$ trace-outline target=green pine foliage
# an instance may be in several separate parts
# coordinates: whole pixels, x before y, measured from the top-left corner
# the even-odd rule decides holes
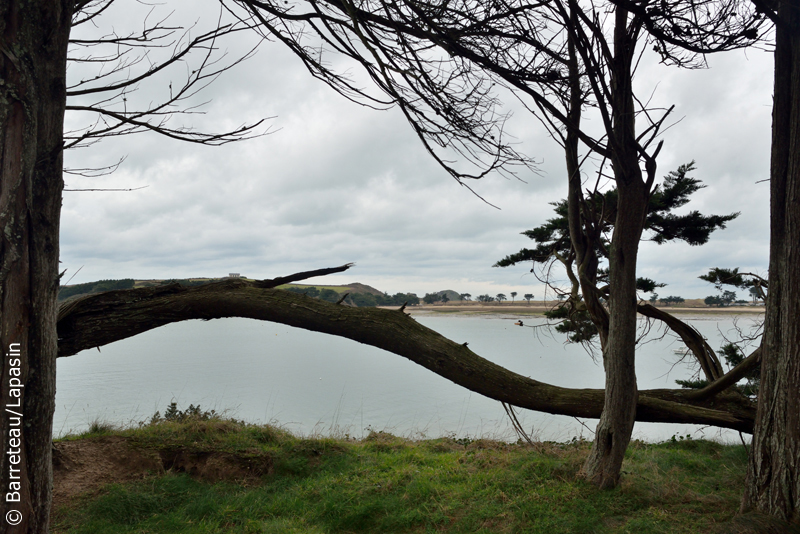
[[[699,276],[699,278],[713,284],[718,291],[723,291],[725,285],[730,285],[739,288],[747,288],[755,286],[755,280],[745,278],[741,273],[740,275],[738,268],[731,269],[723,268],[711,268],[707,274]]]
[[[702,215],[697,210],[685,215],[676,215],[673,211],[684,206],[690,201],[692,194],[705,187],[701,181],[688,175],[695,170],[694,161],[680,166],[676,171],[671,171],[654,190],[650,197],[646,222],[644,228],[650,240],[660,244],[678,240],[693,245],[705,244],[715,230],[725,228],[727,223],[737,217],[738,213],[723,215]],[[565,199],[551,204],[556,216],[537,228],[522,233],[535,242],[535,248],[525,248],[498,261],[494,267],[507,267],[529,261],[533,263],[532,273],[536,264],[544,265],[557,259],[570,263],[574,258],[568,224],[568,204]],[[589,193],[581,210],[582,217],[599,228],[599,239],[592,242],[601,264],[606,261],[609,241],[616,217],[618,193],[615,187],[604,192]],[[570,342],[588,342],[598,333],[582,303],[582,297],[578,295],[563,302],[562,311],[552,310],[547,316],[561,321],[556,325],[556,330],[567,334]],[[637,290],[646,293],[652,293],[666,285],[647,278],[637,278]],[[609,279],[608,269],[600,267],[591,282],[602,291]],[[683,302],[683,298],[675,296],[658,299],[667,304],[677,304]]]
[[[727,223],[737,217],[739,213],[724,215],[704,215],[695,210],[685,215],[675,215],[673,211],[687,204],[692,194],[705,187],[700,180],[690,177],[689,173],[696,170],[693,162],[681,166],[675,171],[671,171],[655,189],[650,198],[645,228],[650,234],[650,240],[660,244],[678,240],[694,245],[704,245],[715,230],[725,228]],[[556,216],[541,226],[521,233],[535,242],[536,248],[524,249],[497,262],[494,267],[508,267],[527,260],[536,263],[548,262],[556,253],[568,258],[571,248],[567,216],[568,206],[566,199],[551,204],[554,208]],[[603,234],[610,235],[616,218],[617,190],[613,188],[607,191],[589,196],[582,210],[583,216],[599,222]],[[602,258],[608,248],[608,240],[603,240],[598,251]]]
[[[559,306],[544,312],[545,317],[552,320],[557,321],[554,327],[557,332],[567,335],[569,342],[576,343],[586,343],[591,342],[598,333],[596,326],[592,321],[587,310],[575,310],[570,312],[567,306]]]

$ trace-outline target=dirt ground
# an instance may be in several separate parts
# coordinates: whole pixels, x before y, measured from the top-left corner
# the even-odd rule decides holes
[[[123,438],[115,437],[56,442],[53,446],[53,461],[54,479],[53,506],[58,507],[77,495],[88,492],[92,492],[107,484],[125,482],[143,478],[151,474],[158,474],[164,472],[160,456],[154,451],[143,451],[132,449]]]
[[[169,470],[188,474],[194,477],[212,482],[227,480],[245,482],[258,480],[263,475],[272,472],[272,458],[262,455],[244,457],[222,452],[197,452],[179,448],[155,451],[132,446],[124,437],[108,436],[55,442],[53,446],[53,476],[54,480],[53,507],[57,508],[78,495],[95,493],[107,484],[128,482],[161,474]]]

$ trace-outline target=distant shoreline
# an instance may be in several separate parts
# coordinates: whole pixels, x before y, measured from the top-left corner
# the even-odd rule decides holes
[[[556,305],[556,302],[539,302],[530,304],[510,303],[492,303],[466,302],[455,304],[424,304],[406,307],[405,311],[413,315],[524,315],[539,316]],[[655,306],[672,314],[684,316],[689,315],[723,316],[738,315],[762,315],[766,312],[763,306],[756,307],[736,306],[718,308],[714,307],[689,307],[667,306]],[[385,307],[389,309],[396,309],[396,307]]]

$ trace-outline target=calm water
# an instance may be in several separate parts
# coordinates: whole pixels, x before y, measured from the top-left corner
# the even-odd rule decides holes
[[[215,409],[250,422],[274,422],[296,433],[348,433],[359,438],[373,428],[411,437],[451,435],[516,439],[499,402],[472,393],[399,356],[349,340],[265,322],[235,318],[210,321],[188,321],[163,327],[126,340],[59,359],[54,434],[84,430],[95,419],[124,424],[145,420],[174,400],[181,409],[197,403],[204,409]],[[563,337],[532,328],[513,326],[516,317],[416,316],[417,320],[457,342],[468,342],[473,351],[520,374],[557,385],[581,388],[603,388],[602,363],[595,363],[580,346],[563,344]],[[639,389],[673,387],[676,379],[688,378],[693,372],[684,365],[673,366],[677,358],[672,351],[681,344],[670,337],[642,344],[636,360]],[[522,423],[537,438],[564,441],[576,436],[591,437],[597,422],[519,410]],[[732,440],[738,434],[683,425],[637,423],[633,436],[651,441],[667,439],[675,433]],[[717,347],[734,325],[733,318],[692,318],[691,323]],[[525,324],[542,324],[542,319],[525,318]],[[751,325],[754,319],[739,319],[739,327]]]

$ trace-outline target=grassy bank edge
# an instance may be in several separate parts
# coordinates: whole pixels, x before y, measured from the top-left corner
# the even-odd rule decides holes
[[[590,445],[582,439],[564,443],[512,444],[490,440],[449,437],[421,440],[404,439],[384,432],[372,432],[363,439],[317,436],[297,437],[275,426],[250,424],[214,416],[154,421],[136,428],[119,429],[98,424],[85,434],[58,439],[55,447],[107,446],[124,441],[125,446],[163,463],[141,479],[103,486],[63,501],[55,511],[55,532],[547,532],[731,532],[743,485],[747,454],[742,446],[676,437],[660,445],[634,441],[627,454],[621,487],[611,491],[599,491],[577,477]],[[213,461],[235,476],[204,475],[197,463]],[[257,466],[249,476],[247,466]]]

